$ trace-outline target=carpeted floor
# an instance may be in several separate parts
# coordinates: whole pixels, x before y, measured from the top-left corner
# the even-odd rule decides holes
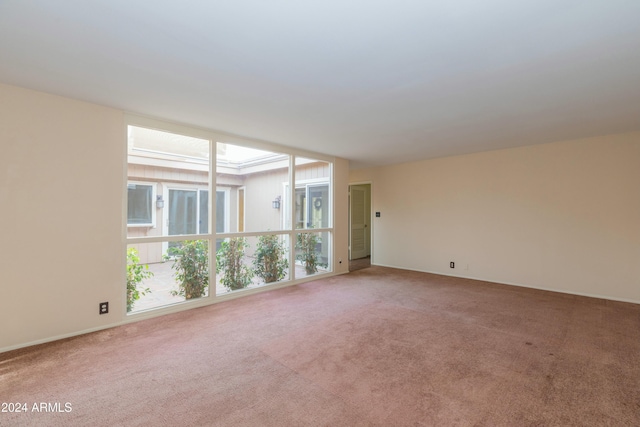
[[[0,402],[27,403],[27,413],[0,412],[0,426],[19,426],[169,426],[425,426],[476,425],[499,426],[554,425],[640,426],[640,305],[628,304],[372,266],[343,276],[320,280],[52,343],[0,354]],[[35,412],[41,403],[54,412]]]

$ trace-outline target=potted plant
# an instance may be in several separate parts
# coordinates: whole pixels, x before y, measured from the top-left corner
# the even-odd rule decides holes
[[[230,291],[246,288],[251,282],[254,274],[249,267],[245,265],[243,261],[246,249],[248,245],[245,238],[232,238],[222,242],[220,248],[216,254],[216,269],[217,273],[221,273],[221,277],[220,282]]]
[[[297,235],[296,248],[299,252],[296,257],[299,260],[303,263],[306,273],[310,275],[316,273],[318,270],[318,266],[319,254],[317,250],[317,246],[320,241],[320,236],[316,233],[300,233]]]
[[[152,291],[148,288],[139,289],[138,287],[142,282],[142,281],[153,276],[153,272],[149,271],[149,267],[148,264],[142,265],[140,263],[138,251],[133,247],[129,247],[127,250],[127,312],[131,311],[135,302],[142,296]]]
[[[184,241],[182,245],[170,248],[169,253],[170,257],[173,261],[172,267],[175,271],[175,276],[178,282],[179,291],[172,291],[172,295],[179,295],[184,296],[186,300],[205,296],[209,283],[209,274],[208,245],[207,241],[201,240],[196,240],[192,241]]]
[[[262,278],[266,284],[278,281],[282,279],[286,276],[286,271],[289,265],[288,261],[285,257],[286,251],[281,241],[277,235],[264,235],[259,237],[258,243],[253,264],[256,275]]]

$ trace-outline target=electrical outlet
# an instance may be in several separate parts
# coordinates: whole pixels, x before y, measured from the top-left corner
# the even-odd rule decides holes
[[[455,268],[455,262],[451,261],[450,264],[450,268],[453,268],[451,269]]]
[[[100,315],[104,314],[108,314],[109,310],[109,303],[107,302],[103,302],[99,304],[99,313]]]

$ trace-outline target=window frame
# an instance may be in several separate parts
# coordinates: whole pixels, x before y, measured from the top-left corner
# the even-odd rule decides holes
[[[216,232],[216,208],[213,190],[225,192],[225,227],[228,231],[231,219],[230,190],[222,183],[222,188],[217,185],[217,158],[216,153],[218,143],[234,144],[243,147],[284,154],[288,157],[289,169],[289,186],[296,188],[296,159],[301,158],[314,160],[328,163],[329,167],[327,178],[310,180],[328,184],[329,193],[328,228],[314,229],[314,232],[329,232],[328,253],[329,269],[312,276],[296,276],[294,270],[286,282],[279,282],[264,284],[258,287],[218,294],[214,289],[216,281],[216,251],[209,250],[210,282],[210,289],[207,296],[194,300],[189,300],[176,304],[159,306],[142,312],[129,312],[128,316],[152,316],[208,305],[242,295],[246,295],[279,287],[288,286],[335,274],[335,227],[335,157],[251,139],[229,135],[215,131],[191,127],[127,113],[125,117],[125,130],[132,126],[203,139],[209,142],[208,180],[209,202],[209,229],[207,234],[182,235],[168,235],[162,232],[158,235],[137,237],[127,234],[128,226],[123,228],[123,255],[128,246],[140,243],[165,243],[184,240],[208,240],[210,249],[215,246],[217,240],[234,237],[255,237],[263,235],[288,235],[290,265],[295,265],[295,253],[294,242],[298,233],[305,232],[305,229],[296,229],[294,223],[286,224],[286,217],[282,219],[282,229],[245,232]],[[123,173],[125,183],[137,181],[128,179],[129,169],[129,150],[125,150],[125,165]],[[153,182],[161,187],[166,209],[168,201],[167,182]],[[293,202],[294,192],[283,193],[281,204]],[[127,216],[127,191],[123,191],[124,202],[123,215]],[[152,208],[153,223],[151,227],[156,225],[156,209]],[[156,192],[158,187],[153,187],[152,202],[156,201]],[[185,187],[198,187],[198,185],[190,185],[185,181]],[[290,208],[292,221],[296,211]],[[126,295],[126,286],[123,286],[123,295]],[[174,182],[169,187],[177,187]],[[165,224],[157,224],[161,229]]]
[[[126,218],[127,228],[133,228],[137,227],[142,228],[156,228],[157,224],[157,220],[156,209],[155,203],[157,199],[157,184],[138,180],[127,180],[127,187]],[[151,222],[147,223],[130,223],[128,207],[129,186],[133,184],[133,185],[139,186],[137,185],[151,187],[150,209],[151,215]]]
[[[162,225],[162,236],[168,237],[173,236],[209,235],[211,233],[201,233],[200,226],[200,210],[201,192],[206,191],[210,193],[210,189],[201,184],[187,184],[162,181],[163,193],[163,198],[165,203],[164,207],[165,211],[164,223]],[[196,227],[197,229],[195,234],[169,234],[169,223],[168,225],[169,205],[170,199],[169,194],[170,190],[189,191],[194,191],[196,194]],[[211,226],[211,210],[212,204],[210,199],[208,209],[209,209],[208,228]],[[212,196],[209,193],[209,198]]]
[[[309,199],[309,187],[317,187],[326,184],[328,188],[328,198],[330,205],[328,208],[330,214],[329,219],[329,223],[327,227],[317,228],[320,229],[326,229],[333,228],[333,202],[332,177],[330,176],[327,178],[316,178],[304,180],[300,180],[296,182],[293,199],[295,200],[295,190],[304,189],[305,193],[305,198]],[[309,216],[309,205],[307,209],[303,209],[303,221],[306,227],[300,228],[295,227],[295,219],[296,211],[295,207],[291,212],[292,216],[292,227],[294,230],[315,230],[317,229],[307,227]],[[286,223],[289,206],[291,204],[290,197],[284,197],[282,203],[283,203],[283,207],[281,215],[281,220],[284,225]],[[289,182],[282,182],[283,194],[289,195]]]

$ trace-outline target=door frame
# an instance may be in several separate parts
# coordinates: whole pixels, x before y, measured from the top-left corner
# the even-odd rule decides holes
[[[369,236],[370,254],[371,264],[374,265],[374,241],[373,237],[374,233],[373,210],[373,182],[370,181],[349,182],[348,201],[348,218],[349,216],[348,225],[348,256],[350,261],[352,259],[351,250],[351,237],[352,224],[351,201],[351,187],[354,186],[369,185],[370,190],[369,205],[369,210],[370,214],[368,232]]]

